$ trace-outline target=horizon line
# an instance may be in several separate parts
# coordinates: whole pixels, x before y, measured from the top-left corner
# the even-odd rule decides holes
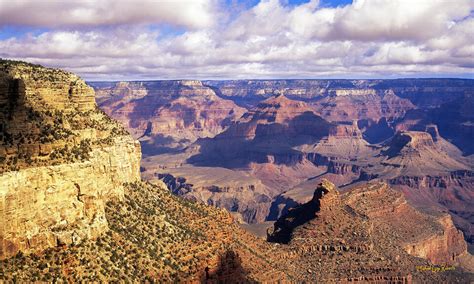
[[[354,80],[369,81],[386,80],[384,81],[395,80],[458,80],[474,80],[474,77],[470,78],[460,77],[398,77],[396,78],[283,78],[257,79],[253,78],[237,79],[142,79],[120,80],[84,80],[91,83],[120,82],[143,82],[172,81],[231,81],[299,81],[318,81],[316,80],[325,81],[333,81],[337,80],[354,81]]]

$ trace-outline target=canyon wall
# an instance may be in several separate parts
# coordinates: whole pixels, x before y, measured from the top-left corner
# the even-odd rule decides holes
[[[203,81],[204,84],[215,88],[219,95],[236,101],[243,105],[249,106],[254,105],[260,101],[277,94],[283,94],[289,97],[307,101],[316,100],[329,95],[370,95],[376,92],[384,92],[391,89],[398,97],[410,100],[414,105],[425,107],[431,107],[439,105],[445,102],[462,96],[466,91],[470,91],[474,86],[474,81],[467,79],[442,79],[405,79],[385,80],[371,79],[367,80],[333,79],[326,80],[322,79],[296,80],[236,80],[214,81]]]
[[[123,198],[123,183],[136,181],[140,179],[139,171],[140,153],[139,143],[128,137],[120,137],[114,140],[115,145],[93,150],[89,161],[51,166],[34,167],[17,171],[6,172],[0,176],[0,217],[2,221],[0,225],[0,258],[12,256],[21,251],[26,253],[40,251],[46,248],[62,244],[77,244],[84,239],[95,238],[108,229],[104,208],[107,201],[115,198],[119,199]]]
[[[108,200],[123,198],[123,184],[140,180],[139,164],[141,159],[140,144],[132,139],[121,126],[103,114],[95,105],[93,89],[89,87],[77,76],[66,72],[18,62],[0,61],[0,109],[2,109],[0,135],[0,157],[4,163],[1,168],[0,183],[0,258],[10,257],[20,252],[27,253],[40,251],[53,246],[76,244],[86,239],[95,238],[108,229],[104,208]]]
[[[98,101],[102,109],[109,115],[120,121],[136,139],[140,139],[144,156],[148,156],[182,149],[194,142],[199,138],[212,137],[226,129],[231,122],[239,118],[244,111],[230,100],[223,99],[217,96],[212,88],[203,85],[200,81],[190,80],[179,80],[175,81],[121,82],[108,84],[102,83],[97,83]]]
[[[463,257],[468,255],[466,242],[464,240],[463,233],[454,226],[451,216],[445,213],[428,214],[418,210],[411,206],[403,194],[392,189],[385,183],[372,183],[354,188],[345,194],[345,203],[358,213],[366,216],[379,228],[384,228],[391,232],[392,239],[400,244],[408,254],[426,259],[435,264],[448,264],[453,265],[463,261]]]
[[[341,186],[349,187],[357,183],[377,179],[385,181],[404,193],[409,200],[419,208],[428,207],[450,213],[457,227],[463,230],[466,240],[473,241],[472,217],[474,164],[471,156],[473,149],[472,113],[474,80],[462,79],[335,80],[237,80],[215,81],[169,81],[94,83],[95,89],[104,94],[102,107],[118,119],[121,110],[130,110],[127,116],[142,115],[145,109],[156,110],[154,119],[159,115],[179,117],[188,110],[187,105],[193,106],[196,116],[190,115],[187,129],[197,130],[196,125],[213,125],[202,121],[226,121],[225,127],[215,128],[211,135],[192,136],[191,141],[177,142],[176,138],[185,131],[181,124],[174,124],[174,119],[163,129],[155,126],[151,120],[150,134],[153,139],[141,138],[143,145],[158,145],[164,150],[150,153],[153,158],[145,159],[142,164],[146,178],[153,179],[160,175],[167,174],[193,181],[193,186],[180,194],[239,213],[247,212],[244,220],[250,223],[274,219],[294,205],[293,199],[281,194],[303,187],[309,190],[310,183],[325,177]],[[246,175],[261,182],[265,187],[238,186],[224,193],[219,192],[226,187],[225,183],[214,176],[226,169],[225,179]],[[203,117],[204,110],[209,111],[219,105],[209,102],[224,100],[228,106],[237,105],[248,110],[241,115],[220,115],[218,120]],[[264,193],[263,202],[255,203],[256,197]],[[210,99],[205,103],[197,103],[200,96]],[[162,140],[159,135],[169,135],[175,138]],[[162,103],[157,99],[167,97]],[[226,194],[225,202],[221,197]],[[200,180],[198,187],[195,180]]]

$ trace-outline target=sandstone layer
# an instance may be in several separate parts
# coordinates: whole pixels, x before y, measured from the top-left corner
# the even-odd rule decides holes
[[[241,116],[244,110],[236,105],[231,101],[223,99],[217,96],[213,89],[203,85],[200,81],[182,80],[180,81],[146,82],[119,82],[106,87],[101,84],[95,85],[99,95],[99,104],[106,113],[123,123],[134,137],[141,140],[144,155],[147,156],[181,149],[187,146],[199,138],[212,137],[226,129],[229,124]]]
[[[382,184],[366,186],[358,190],[341,195],[333,184],[324,179],[315,191],[311,200],[290,210],[287,215],[280,218],[268,232],[268,241],[284,244],[282,247],[291,263],[296,266],[306,264],[307,271],[301,271],[300,276],[307,280],[314,279],[323,282],[335,281],[348,282],[361,280],[370,281],[400,282],[407,283],[420,281],[417,277],[420,272],[412,268],[426,265],[421,259],[412,256],[422,256],[419,251],[413,251],[407,248],[403,252],[404,242],[411,242],[404,238],[408,233],[419,237],[418,233],[430,234],[433,230],[430,226],[442,225],[433,221],[426,223],[418,223],[419,228],[411,228],[407,231],[397,223],[390,220],[390,215],[396,215],[392,211],[393,207],[403,209],[403,205],[391,202],[391,197],[404,198],[400,195],[392,196],[387,187]],[[458,251],[439,251],[438,259],[433,256],[432,260],[445,264],[446,256],[450,257],[451,253],[457,257],[467,254],[465,245],[460,247]],[[455,239],[463,243],[462,234],[458,231],[447,239]],[[375,206],[370,214],[363,209],[372,208],[375,204],[380,205],[386,201],[386,207]],[[350,203],[352,199],[367,206],[363,207]],[[380,194],[384,199],[373,198],[372,194]],[[426,218],[430,217],[414,210],[418,214]],[[435,246],[439,244],[435,240],[431,245]],[[389,216],[384,212],[387,207]],[[452,234],[448,227],[447,234]],[[444,237],[441,229],[441,235],[436,237]],[[425,277],[422,281],[429,281]]]
[[[78,76],[62,71],[18,62],[2,61],[0,65],[0,106],[2,110],[0,118],[1,131],[0,158],[4,161],[0,181],[0,258],[10,257],[19,252],[28,253],[41,251],[49,247],[66,244],[76,244],[86,239],[96,238],[108,229],[104,208],[108,200],[123,198],[123,183],[139,180],[140,145],[130,137],[122,127],[102,113],[95,105],[93,88],[88,87]]]
[[[384,180],[404,193],[409,200],[419,208],[427,208],[437,211],[448,211],[453,218],[455,225],[463,230],[466,240],[473,241],[472,210],[474,186],[473,179],[474,167],[471,142],[474,138],[472,110],[474,81],[466,79],[400,79],[396,80],[259,80],[191,81],[189,91],[198,94],[202,88],[211,90],[218,97],[247,109],[241,117],[234,116],[230,123],[207,136],[191,136],[195,142],[185,141],[177,144],[175,138],[164,150],[160,140],[147,139],[147,145],[160,145],[161,149],[142,164],[147,178],[153,179],[167,174],[190,181],[200,179],[199,186],[190,187],[184,195],[207,203],[218,204],[239,214],[243,213],[245,222],[260,222],[277,218],[294,204],[284,193],[297,189],[304,189],[307,198],[312,198],[311,185],[325,177],[346,188],[374,179]],[[174,93],[176,82],[157,81],[121,83],[114,87],[114,83],[98,83],[94,86],[99,92],[114,93],[116,100],[104,101],[103,108],[123,104],[119,109],[127,108],[129,95],[138,101],[144,98],[143,90],[165,93],[168,87]],[[231,176],[235,179],[245,174],[265,185],[252,187],[256,182],[247,183],[242,187],[230,187],[213,176],[213,171],[221,172],[224,167],[227,177]],[[187,109],[176,105],[159,105],[161,109],[178,113]],[[170,129],[157,131],[156,137],[174,132],[179,133],[181,128],[171,125]],[[261,194],[266,197],[257,200],[271,199],[271,202],[254,202]],[[176,96],[186,100],[189,96],[176,92]],[[192,104],[198,113],[203,104]],[[142,112],[137,108],[127,115]],[[223,188],[230,188],[225,193],[219,192]],[[121,116],[110,112],[115,118]]]

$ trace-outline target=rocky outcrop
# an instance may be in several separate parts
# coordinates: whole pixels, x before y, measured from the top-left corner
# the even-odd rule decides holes
[[[96,109],[93,90],[75,75],[58,70],[50,69],[19,62],[2,61],[0,65],[0,81],[9,88],[0,88],[0,98],[7,98],[7,102],[0,105],[3,109],[1,118],[0,145],[0,158],[7,161],[0,176],[0,258],[10,257],[19,252],[28,253],[41,251],[49,247],[81,243],[84,239],[96,238],[108,228],[104,210],[106,201],[123,198],[123,183],[139,180],[140,144],[135,141],[115,122]]]
[[[267,240],[271,242],[283,243],[288,244],[292,238],[293,230],[315,218],[320,214],[324,214],[323,212],[327,210],[331,210],[331,207],[339,205],[340,199],[339,194],[334,185],[326,180],[323,181],[314,192],[312,200],[287,212],[287,214],[280,218],[275,222],[273,230],[271,228],[267,233]],[[329,250],[330,248],[325,247],[321,250]]]
[[[403,248],[408,238],[403,238],[409,234],[420,238],[419,229],[423,240],[428,241],[427,236],[434,237],[432,226],[439,228],[443,227],[437,221],[407,205],[401,194],[392,194],[385,184],[371,184],[340,195],[334,185],[325,179],[314,192],[313,198],[308,202],[296,207],[280,218],[268,232],[268,240],[282,244],[282,248],[286,253],[284,257],[297,267],[300,263],[306,263],[307,270],[301,273],[323,282],[348,282],[360,280],[367,281],[404,281],[411,282],[420,277],[414,267],[421,266],[426,267],[430,265],[428,261],[413,256],[424,257]],[[459,246],[447,252],[457,255],[466,253],[461,234],[457,232],[447,232],[451,238],[460,241]],[[446,252],[446,247],[440,247],[436,254],[441,258]],[[411,223],[407,227],[399,226],[398,222],[403,222],[412,217],[418,217],[407,221]],[[424,256],[431,261],[439,259]],[[354,270],[355,263],[362,268]],[[443,230],[436,231],[442,236]],[[416,226],[410,228],[413,222]],[[428,219],[422,221],[421,217]],[[405,218],[400,218],[400,214]]]
[[[136,139],[141,139],[144,155],[152,155],[184,148],[199,138],[212,137],[226,129],[229,124],[240,117],[244,110],[229,100],[225,100],[217,96],[212,89],[203,85],[200,81],[186,80],[178,81],[136,82],[119,82],[115,84],[105,86],[100,83],[93,85],[100,95],[100,106],[107,114],[123,123]]]
[[[450,216],[448,215],[444,215],[437,220],[441,225],[443,233],[435,235],[430,238],[425,239],[405,245],[405,250],[410,254],[429,260],[433,263],[438,264],[454,264],[458,262],[459,257],[467,254],[467,247],[463,237],[462,232],[455,227]]]
[[[270,194],[267,189],[260,181],[254,180],[245,180],[245,176],[236,177],[236,181],[230,180],[213,180],[208,178],[197,170],[197,178],[192,176],[190,181],[183,177],[175,176],[169,173],[159,174],[157,177],[164,182],[173,193],[186,199],[205,203],[205,204],[227,209],[230,212],[236,213],[237,219],[241,222],[252,223],[256,221],[264,220],[268,214],[271,200]],[[144,176],[148,175],[145,171]]]
[[[403,247],[407,253],[419,257],[426,259],[435,264],[458,264],[462,256],[467,255],[467,246],[464,240],[462,232],[454,227],[451,217],[447,214],[430,215],[417,210],[410,205],[402,193],[394,191],[385,183],[370,183],[370,184],[354,188],[344,196],[345,202],[349,206],[355,211],[368,217],[378,227],[386,227],[391,233],[391,237]]]
[[[13,113],[18,116],[17,107],[20,110],[33,104],[37,107],[41,106],[45,110],[62,110],[66,112],[75,111],[83,111],[92,110],[96,108],[93,89],[76,75],[56,69],[47,69],[34,65],[9,61],[1,61],[0,66],[0,105],[2,109],[1,116],[3,122],[6,114],[13,118]],[[10,128],[15,127],[10,124]],[[41,68],[41,72],[37,71]]]
[[[108,228],[104,210],[105,203],[109,200],[123,198],[123,183],[139,180],[140,147],[138,143],[127,137],[120,137],[113,141],[115,145],[93,150],[88,161],[61,165],[37,167],[3,173],[0,177],[0,216],[2,220],[0,227],[0,258],[12,256],[20,251],[25,253],[36,252],[53,246],[62,245],[78,244],[85,239],[93,239],[105,232]]]

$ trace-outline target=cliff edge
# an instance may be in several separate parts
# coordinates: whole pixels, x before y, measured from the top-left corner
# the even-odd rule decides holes
[[[96,107],[93,89],[77,76],[71,73],[16,61],[0,60],[0,220],[0,259],[7,258],[20,252],[27,253],[40,251],[50,247],[80,243],[83,239],[95,239],[109,228],[105,216],[105,202],[114,199],[122,199],[124,194],[123,182],[140,181],[139,164],[141,158],[140,145],[116,122],[112,120]]]

